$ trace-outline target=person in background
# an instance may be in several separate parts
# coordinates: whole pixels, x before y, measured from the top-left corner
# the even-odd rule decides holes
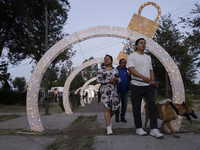
[[[119,66],[117,68],[119,72],[119,75],[121,79],[121,82],[117,84],[117,90],[118,94],[119,102],[121,102],[121,115],[120,112],[120,106],[117,110],[115,116],[115,121],[118,122],[119,122],[119,115],[120,113],[121,121],[123,122],[127,122],[127,119],[126,121],[125,117],[127,106],[128,99],[130,87],[130,73],[129,73],[127,68],[126,65],[127,62],[126,59],[123,58],[119,60]]]
[[[112,66],[113,59],[112,56],[108,55],[107,54],[104,58],[104,66],[98,70],[97,77],[97,82],[101,84],[100,92],[101,96],[101,100],[105,109],[104,111],[104,115],[107,126],[107,133],[108,135],[113,134],[112,128],[111,121],[112,116],[114,115],[119,106],[119,102],[117,92],[117,83],[121,82],[120,81],[119,73],[117,69]]]
[[[87,104],[88,102],[88,94],[87,90],[85,94],[86,102]]]

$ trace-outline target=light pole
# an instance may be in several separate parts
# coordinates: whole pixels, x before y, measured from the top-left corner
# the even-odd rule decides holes
[[[49,104],[48,89],[48,67],[45,74],[45,115],[50,115],[49,112]],[[48,19],[47,15],[48,7],[48,0],[45,0],[45,49],[47,52],[48,48]]]

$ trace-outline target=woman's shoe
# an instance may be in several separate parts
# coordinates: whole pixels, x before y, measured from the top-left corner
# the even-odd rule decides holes
[[[113,133],[111,126],[107,126],[107,133],[108,135],[112,135]]]

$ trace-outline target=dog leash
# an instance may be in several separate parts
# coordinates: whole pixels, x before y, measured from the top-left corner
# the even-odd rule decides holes
[[[162,93],[155,85],[151,85],[151,82],[149,82],[150,86],[152,86],[152,87],[156,89],[154,90],[157,90],[159,94],[160,94],[164,97],[166,98],[167,97],[163,94]],[[174,105],[172,102],[168,102],[171,107],[173,108],[177,115],[179,115],[179,111],[178,110]],[[145,83],[147,82],[141,81],[143,80],[131,79],[133,80]]]

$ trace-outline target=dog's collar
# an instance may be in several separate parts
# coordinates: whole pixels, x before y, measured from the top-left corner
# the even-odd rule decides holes
[[[178,110],[171,101],[170,103],[169,101],[170,106],[173,108],[177,115],[179,115],[179,111]]]

